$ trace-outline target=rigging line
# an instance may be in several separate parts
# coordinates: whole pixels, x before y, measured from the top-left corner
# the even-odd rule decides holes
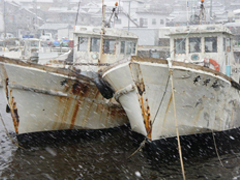
[[[186,180],[185,174],[183,161],[182,154],[180,139],[179,134],[178,123],[176,114],[176,110],[175,97],[174,92],[173,77],[173,70],[171,66],[173,65],[169,64],[172,62],[168,61],[169,67],[169,73],[171,77],[171,83],[172,95],[173,101],[172,99],[174,111],[175,124],[177,136],[178,146],[179,153],[181,165],[182,171],[183,179]]]
[[[214,143],[215,150],[219,161],[222,167],[224,167],[224,166],[221,159],[220,158],[219,153],[217,147],[215,138],[213,129],[211,129],[212,133],[212,135]]]
[[[163,93],[162,98],[159,105],[157,110],[152,124],[148,132],[146,138],[148,136],[152,129],[152,127],[156,119],[158,113],[162,104],[164,98],[167,92],[167,88],[169,84],[170,76],[169,74],[168,79],[168,80],[166,84],[164,94]]]
[[[128,159],[135,155],[137,152],[143,148],[147,140],[146,136],[143,141],[141,143],[139,147],[129,156],[126,158]]]
[[[25,148],[21,146],[16,142],[13,140],[8,131],[2,117],[1,112],[0,114],[0,118],[5,130],[8,137],[14,145],[22,149],[26,149]]]

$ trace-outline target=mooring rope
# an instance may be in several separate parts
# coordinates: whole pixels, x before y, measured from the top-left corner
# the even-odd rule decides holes
[[[18,147],[18,148],[25,149],[25,148],[21,146],[16,142],[13,140],[8,131],[2,117],[1,112],[0,114],[0,118],[4,128],[8,137],[14,145]]]
[[[219,161],[222,167],[224,167],[224,166],[220,158],[217,147],[214,135],[213,129],[211,129],[212,131],[212,135],[214,143],[215,150]]]
[[[172,97],[174,112],[175,124],[177,137],[178,143],[178,147],[180,159],[182,171],[183,179],[186,180],[185,174],[183,161],[182,154],[180,139],[179,134],[178,123],[176,113],[176,109],[175,98],[174,91],[173,76],[173,72],[171,60],[168,61],[169,68],[169,72],[171,80],[171,87],[172,93]]]

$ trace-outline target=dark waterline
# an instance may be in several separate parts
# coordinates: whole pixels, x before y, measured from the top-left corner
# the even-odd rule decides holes
[[[0,128],[1,145],[0,152],[0,179],[7,179],[32,180],[47,179],[51,180],[60,179],[131,179],[146,179],[155,180],[182,179],[181,168],[175,139],[162,140],[152,147],[147,146],[142,150],[135,154],[131,159],[127,159],[138,147],[141,142],[142,138],[137,138],[136,134],[131,132],[129,127],[127,126],[106,131],[90,132],[75,132],[69,136],[52,137],[53,139],[45,137],[41,138],[41,143],[33,145],[24,150],[16,147],[8,138],[1,123]],[[215,135],[218,149],[224,167],[222,167],[217,157],[211,135],[205,136],[186,138],[181,139],[182,145],[186,178],[192,180],[197,179],[201,180],[206,179],[220,179],[224,180],[233,179],[240,179],[240,141],[239,130],[235,130],[232,134],[224,133]],[[9,114],[2,114],[8,130],[13,134],[13,126]],[[5,106],[1,100],[0,105],[1,112],[5,111]]]

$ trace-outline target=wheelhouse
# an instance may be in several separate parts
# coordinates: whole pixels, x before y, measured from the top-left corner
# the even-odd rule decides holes
[[[91,27],[76,27],[74,34],[74,62],[76,65],[80,65],[82,70],[89,70],[89,65],[96,70],[102,68],[118,61],[123,60],[131,56],[135,56],[137,53],[137,43],[138,37],[132,33],[125,31],[116,29],[108,28],[104,29],[105,33],[103,35],[101,28]]]
[[[183,27],[179,27],[173,28],[169,35],[170,37],[170,47],[171,59],[184,62],[191,63],[195,63],[201,65],[208,66],[213,69],[219,71],[232,77],[237,76],[232,72],[239,67],[236,61],[235,63],[233,52],[232,43],[233,36],[229,29],[222,25],[195,25],[197,26]]]

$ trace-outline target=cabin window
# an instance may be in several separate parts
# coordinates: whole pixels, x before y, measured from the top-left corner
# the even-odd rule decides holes
[[[115,40],[111,39],[105,39],[104,42],[104,53],[107,54],[114,54],[115,52]]]
[[[173,40],[176,42],[174,42],[175,48],[175,53],[178,54],[185,54],[185,52],[186,40],[184,39],[177,39]]]
[[[38,47],[39,46],[39,42],[37,41],[31,41],[30,44],[31,47]]]
[[[135,42],[133,42],[133,49],[132,54],[136,54],[136,47],[137,43]]]
[[[205,37],[205,52],[217,52],[217,37]]]
[[[121,54],[125,54],[125,41],[121,41],[121,48],[120,52]]]
[[[228,38],[226,40],[226,50],[227,52],[231,52],[231,40],[232,39]]]
[[[136,50],[136,42],[129,42],[131,41],[127,42],[127,47],[126,54],[129,55],[135,54]]]
[[[88,42],[88,38],[83,37],[79,37],[78,40],[78,51],[87,51]]]
[[[197,53],[201,52],[201,38],[189,38],[189,53]]]
[[[91,44],[90,51],[93,52],[99,52],[100,46],[100,38],[91,38]]]

